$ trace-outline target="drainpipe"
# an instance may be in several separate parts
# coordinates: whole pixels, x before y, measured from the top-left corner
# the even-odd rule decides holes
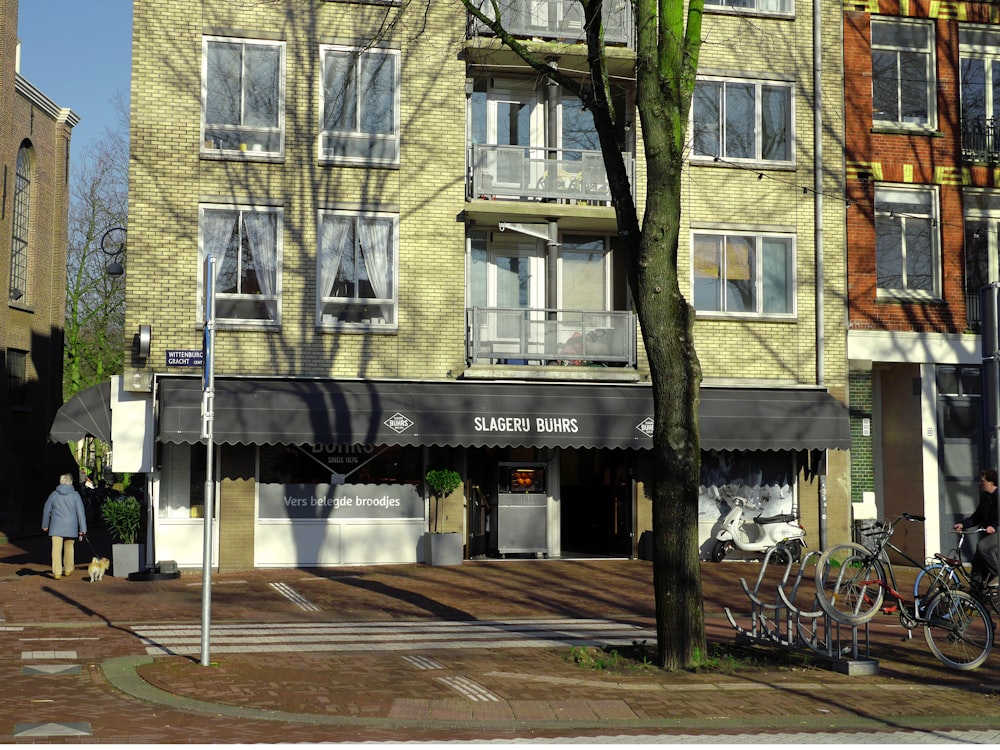
[[[822,0],[813,0],[812,7],[813,16],[814,146],[814,228],[816,335],[816,379],[818,387],[825,384],[824,368],[825,347],[824,332],[824,285],[823,246],[823,163],[822,140],[823,136],[822,99]],[[819,478],[819,538],[820,550],[827,547],[827,460],[828,449],[824,449],[821,471]]]

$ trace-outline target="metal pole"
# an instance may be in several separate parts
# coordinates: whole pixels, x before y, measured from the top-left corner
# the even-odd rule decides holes
[[[202,412],[202,437],[206,442],[206,472],[204,492],[202,617],[201,638],[201,666],[210,666],[211,589],[214,500],[213,458],[214,426],[214,361],[215,293],[216,262],[214,256],[208,255],[205,260],[204,273],[205,310],[204,351],[204,374]]]
[[[980,293],[981,346],[983,364],[983,392],[988,430],[987,434],[991,435],[994,442],[993,468],[1000,469],[1000,314],[998,314],[998,294],[1000,283],[992,281],[988,286],[982,287]],[[1000,506],[1000,496],[998,496],[998,506]]]

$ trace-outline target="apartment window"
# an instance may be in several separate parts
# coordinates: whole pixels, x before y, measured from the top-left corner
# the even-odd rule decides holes
[[[706,79],[697,81],[692,103],[693,157],[751,161],[756,162],[792,162],[792,86],[788,84],[757,81],[710,80]]]
[[[916,22],[905,20],[887,20],[873,19],[871,23],[873,115],[874,124],[929,127],[936,126],[934,58],[933,52],[934,32],[930,22]]]
[[[876,188],[875,199],[876,261],[877,288],[879,296],[938,296],[937,266],[938,262],[937,197],[933,188],[884,186]]]
[[[320,157],[325,160],[374,164],[399,164],[399,52],[394,50],[364,49],[325,45],[321,48],[322,82]]]
[[[693,236],[693,274],[694,306],[698,312],[705,312],[752,315],[794,315],[794,244],[791,236],[736,233],[698,233]]]
[[[31,172],[31,155],[28,147],[22,145],[17,155],[13,201],[13,222],[11,256],[11,269],[9,283],[9,300],[16,302],[26,302],[28,275],[28,248]]]
[[[360,214],[325,210],[319,215],[318,284],[318,323],[322,326],[349,327],[395,327],[397,319],[397,280],[398,216],[393,214],[370,213]]]
[[[260,154],[280,154],[283,150],[284,110],[284,43],[277,42],[206,38],[203,44],[203,154],[223,154],[228,156]]]
[[[979,161],[995,159],[1000,149],[996,137],[998,121],[1000,117],[1000,32],[992,28],[976,25],[969,27],[960,27],[961,118],[962,146],[966,158]]]
[[[278,209],[221,207],[202,206],[200,213],[201,251],[203,257],[211,253],[216,259],[215,311],[217,320],[253,323],[279,323],[279,317],[282,211]]]
[[[706,10],[723,10],[754,11],[762,13],[791,13],[793,9],[793,0],[706,0],[705,5]]]
[[[981,332],[980,290],[1000,277],[1000,194],[990,189],[965,189],[962,195],[964,209],[965,291],[968,328],[975,332]]]
[[[28,352],[12,349],[6,349],[6,358],[8,400],[11,407],[28,407],[27,390],[27,373],[26,369],[27,357]]]

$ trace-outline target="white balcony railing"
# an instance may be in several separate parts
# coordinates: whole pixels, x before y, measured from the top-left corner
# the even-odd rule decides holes
[[[585,201],[605,204],[610,203],[611,196],[602,154],[598,151],[476,144],[472,147],[469,158],[471,169],[470,198],[560,199]],[[627,154],[623,154],[631,182],[635,165]]]
[[[501,17],[507,31],[515,36],[548,38],[578,42],[584,39],[584,12],[578,0],[500,0]],[[605,43],[616,45],[631,45],[633,37],[633,24],[630,0],[606,0],[602,19],[604,26]],[[470,15],[469,37],[492,33],[489,28]],[[490,18],[494,17],[492,0],[480,0],[480,10]]]
[[[474,307],[467,310],[467,358],[470,364],[561,365],[605,365],[627,367],[636,367],[636,317],[631,311],[593,311],[529,308],[498,308]]]

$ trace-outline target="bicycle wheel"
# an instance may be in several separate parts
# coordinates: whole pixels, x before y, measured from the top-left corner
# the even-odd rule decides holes
[[[815,577],[817,599],[822,610],[839,622],[852,625],[860,625],[872,619],[878,612],[884,597],[884,575],[882,565],[869,550],[859,544],[847,543],[834,546],[823,553],[817,563]]]
[[[969,670],[977,668],[986,660],[993,643],[993,627],[989,616],[984,607],[970,595],[962,591],[942,591],[927,604],[926,615],[927,623],[924,628],[925,639],[932,653],[945,665],[956,670]]]
[[[960,588],[960,581],[958,575],[954,569],[945,567],[941,562],[935,562],[922,569],[918,573],[914,583],[913,592],[913,597],[915,609],[915,615],[919,618],[923,618],[929,601],[938,591],[937,582],[945,584],[950,588]]]

